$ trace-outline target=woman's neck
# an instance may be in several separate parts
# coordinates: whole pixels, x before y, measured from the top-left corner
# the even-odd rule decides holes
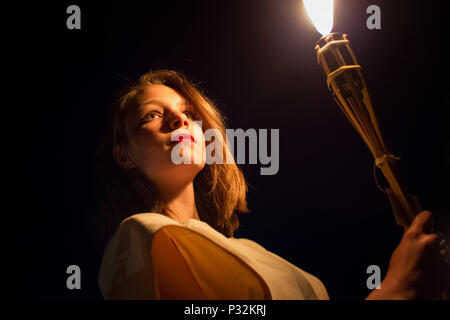
[[[200,220],[196,206],[195,201],[195,197],[193,183],[192,181],[186,185],[179,186],[169,185],[158,188],[163,202],[170,210],[168,214],[169,217],[179,222],[183,222],[189,219],[195,219]]]

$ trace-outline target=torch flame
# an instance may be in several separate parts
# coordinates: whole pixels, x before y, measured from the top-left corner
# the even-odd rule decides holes
[[[303,0],[303,3],[309,17],[315,26],[315,27],[323,36],[327,35],[331,32],[333,25],[333,0]]]

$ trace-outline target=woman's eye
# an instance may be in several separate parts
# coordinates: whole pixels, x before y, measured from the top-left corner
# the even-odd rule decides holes
[[[146,115],[143,120],[151,120],[159,118],[161,116],[157,113],[150,113]]]

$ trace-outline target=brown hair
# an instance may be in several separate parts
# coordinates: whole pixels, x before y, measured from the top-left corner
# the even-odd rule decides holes
[[[138,106],[139,97],[145,87],[152,84],[162,84],[175,90],[192,104],[202,124],[203,131],[212,128],[218,129],[221,133],[222,137],[226,137],[225,126],[225,117],[199,87],[187,79],[182,73],[171,70],[155,70],[142,75],[137,84],[126,87],[123,93],[113,106],[107,131],[100,146],[96,159],[96,168],[101,188],[99,208],[107,222],[103,231],[109,239],[122,220],[136,213],[152,212],[167,214],[168,210],[160,200],[157,190],[149,179],[139,169],[124,169],[117,165],[111,152],[114,145],[126,146],[129,140],[128,127],[131,117]],[[226,143],[223,143],[223,154],[233,160],[231,164],[207,164],[197,175],[194,181],[195,200],[200,219],[227,237],[231,237],[240,224],[235,211],[249,212],[246,201],[247,185],[243,173],[234,161]]]

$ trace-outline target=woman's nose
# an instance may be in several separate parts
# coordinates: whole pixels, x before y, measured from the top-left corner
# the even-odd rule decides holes
[[[169,123],[171,130],[173,130],[177,129],[182,126],[186,126],[187,129],[189,127],[189,123],[187,118],[186,115],[182,112],[175,112],[171,118]]]

